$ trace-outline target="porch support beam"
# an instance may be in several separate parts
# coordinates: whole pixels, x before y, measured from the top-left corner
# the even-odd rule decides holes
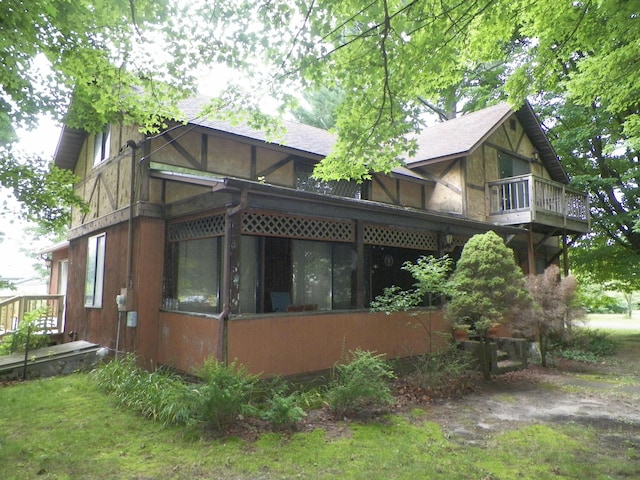
[[[530,224],[528,230],[528,272],[531,276],[536,274],[535,263],[535,253],[533,233],[533,226],[534,225]]]
[[[365,282],[364,247],[364,223],[360,220],[356,222],[356,251],[357,255],[356,268],[356,308],[361,309],[365,309],[364,286]]]

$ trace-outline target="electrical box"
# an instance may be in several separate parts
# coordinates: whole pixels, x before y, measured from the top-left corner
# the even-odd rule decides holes
[[[118,311],[125,311],[127,310],[126,305],[127,307],[127,289],[123,287],[120,294],[116,296],[116,302],[118,309]]]
[[[126,326],[129,327],[137,327],[138,316],[136,311],[131,311],[127,312],[126,322]]]

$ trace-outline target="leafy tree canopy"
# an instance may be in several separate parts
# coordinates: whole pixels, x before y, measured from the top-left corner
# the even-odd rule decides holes
[[[638,72],[640,27],[636,3],[623,0],[591,0],[572,2],[517,0],[378,0],[364,3],[356,0],[313,0],[305,3],[282,0],[187,2],[139,0],[35,0],[28,2],[10,0],[0,3],[0,51],[6,62],[0,76],[0,143],[12,141],[16,125],[30,126],[39,112],[50,112],[88,130],[98,130],[105,122],[122,118],[152,131],[162,128],[162,119],[176,114],[172,101],[192,92],[197,65],[224,64],[248,73],[251,84],[231,87],[210,111],[234,105],[247,106],[247,97],[267,94],[282,101],[283,108],[292,104],[293,94],[307,87],[337,89],[345,93],[336,115],[337,146],[315,171],[322,179],[366,178],[374,171],[387,172],[415,149],[410,134],[423,127],[424,109],[439,110],[446,119],[458,111],[505,97],[517,108],[528,96],[546,108],[541,111],[560,155],[578,185],[589,189],[593,200],[594,234],[607,236],[611,245],[639,255],[638,209],[638,150],[640,143],[640,79]],[[51,69],[38,69],[38,58],[45,58]],[[65,113],[71,94],[75,100],[72,111]]]

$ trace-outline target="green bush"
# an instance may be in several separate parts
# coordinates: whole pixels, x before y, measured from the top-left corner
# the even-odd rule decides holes
[[[267,421],[277,429],[291,429],[306,416],[305,412],[299,405],[300,396],[296,391],[286,396],[281,392],[273,392],[272,396],[268,400],[266,404],[266,408],[262,414],[262,418]]]
[[[571,346],[572,348],[591,353],[599,357],[608,356],[615,354],[619,344],[606,332],[596,329],[583,329],[575,329]]]
[[[596,363],[600,361],[602,357],[611,356],[617,352],[618,344],[608,333],[601,330],[580,328],[574,330],[573,336],[570,342],[559,342],[557,349],[557,355],[562,358],[591,363]]]
[[[19,324],[17,330],[7,335],[5,335],[0,343],[0,355],[8,355],[17,352],[22,352],[47,346],[48,342],[48,336],[41,333],[35,333],[38,320],[46,316],[47,310],[46,306],[42,308],[25,313],[23,319]]]
[[[197,389],[199,400],[199,413],[202,419],[215,429],[220,431],[225,429],[235,422],[240,415],[253,415],[257,414],[257,409],[252,405],[259,377],[248,373],[245,367],[234,362],[228,365],[223,364],[213,359],[208,359],[203,366],[197,373],[203,382]]]
[[[395,377],[388,363],[383,360],[381,355],[376,355],[367,351],[357,350],[351,353],[351,357],[348,363],[335,365],[333,373],[333,377],[328,390],[327,400],[330,408],[336,416],[352,415],[386,407],[393,403],[393,398],[388,381]]]

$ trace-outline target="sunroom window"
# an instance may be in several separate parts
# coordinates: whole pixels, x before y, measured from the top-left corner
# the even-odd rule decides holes
[[[174,242],[171,246],[172,268],[172,277],[171,293],[165,300],[165,308],[175,310],[205,313],[219,313],[220,267],[221,260],[220,255],[221,241],[219,237]]]

